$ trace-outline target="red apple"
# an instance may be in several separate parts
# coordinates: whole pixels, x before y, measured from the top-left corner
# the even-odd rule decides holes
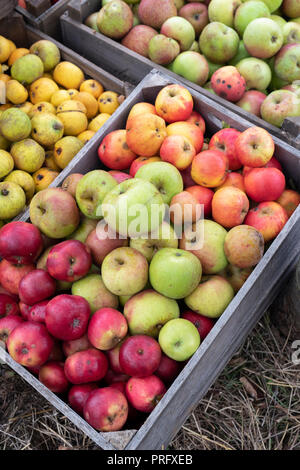
[[[107,172],[112,175],[114,177],[118,184],[128,179],[132,178],[132,176],[124,172],[123,172],[116,170],[111,170]]]
[[[19,307],[21,316],[26,320],[30,319],[29,318],[30,311],[32,307],[32,306],[26,304],[22,302],[19,302]]]
[[[205,218],[210,216],[211,215],[212,205],[212,200],[214,195],[214,191],[208,188],[203,187],[198,185],[194,185],[187,188],[185,189],[190,193],[197,199],[198,203],[203,205],[204,207],[204,216]]]
[[[264,167],[267,168],[276,168],[281,171],[283,171],[282,167],[279,161],[273,156]]]
[[[233,186],[229,186],[217,190],[215,194],[212,201],[212,215],[214,220],[221,225],[226,228],[231,228],[237,225],[241,225],[243,222],[249,209],[249,201],[245,193],[239,189]]]
[[[191,123],[198,126],[201,130],[204,136],[205,133],[206,127],[205,121],[201,115],[201,114],[193,110],[190,116],[186,121],[187,122]]]
[[[33,225],[29,223],[16,221],[17,222],[10,222],[0,229],[0,256],[8,261],[17,264],[31,264],[38,258],[43,248],[43,242],[40,231]]]
[[[16,301],[9,295],[0,293],[0,319],[9,315],[18,315],[20,312],[19,307]]]
[[[296,191],[289,189],[285,189],[277,201],[286,211],[288,215],[288,217],[292,217],[291,216],[296,209],[300,203],[300,194]]]
[[[120,349],[119,359],[120,361],[120,365],[125,374],[134,377],[146,377],[152,375],[159,366],[161,358],[161,349],[158,342],[152,337],[144,335],[137,335],[129,337],[125,340]]]
[[[92,346],[88,339],[87,333],[81,337],[77,339],[68,341],[64,341],[62,345],[63,351],[66,357],[70,356],[75,353],[81,351],[87,350],[92,348]]]
[[[0,282],[5,289],[11,294],[19,294],[19,286],[20,282],[24,276],[35,269],[35,267],[33,264],[27,265],[16,265],[6,260],[2,260],[0,263]]]
[[[276,202],[271,201],[262,203],[250,210],[245,219],[244,223],[254,227],[262,233],[265,243],[275,238],[280,232],[284,226],[288,219],[288,215],[284,208]]]
[[[113,372],[117,374],[123,374],[124,372],[121,367],[119,359],[119,355],[121,346],[123,344],[127,337],[126,337],[121,341],[113,348],[105,352],[108,358],[110,367]]]
[[[214,134],[209,143],[209,150],[217,150],[223,152],[227,156],[229,164],[229,170],[236,170],[241,168],[242,164],[237,156],[235,148],[235,143],[238,137],[242,133],[232,128],[226,128],[221,130]]]
[[[50,275],[57,280],[69,282],[74,282],[87,274],[91,268],[92,260],[90,252],[84,244],[77,240],[66,240],[52,247],[47,258],[47,269]]]
[[[193,160],[192,164],[191,175],[194,181],[198,184],[202,186],[211,188],[219,186],[225,181],[228,169],[228,164],[229,164],[227,156],[222,152],[218,150],[207,150],[201,152],[197,154]]]
[[[54,341],[43,324],[28,321],[22,323],[13,330],[8,339],[7,344],[8,352],[15,361],[24,366],[35,367],[39,367],[47,361],[53,347]]]
[[[184,186],[184,189],[188,189],[187,188],[195,185],[196,184],[194,180],[192,179],[191,174],[191,169],[192,165],[190,165],[184,170],[180,170],[180,174],[181,174]]]
[[[181,317],[192,322],[196,327],[199,333],[201,340],[202,341],[203,341],[213,327],[214,326],[214,322],[209,318],[202,315],[189,310],[186,311],[181,314]]]
[[[102,308],[94,313],[89,323],[88,330],[88,339],[95,348],[102,350],[109,350],[113,348],[126,336],[128,329],[127,321],[124,316],[118,310],[111,308]]]
[[[57,340],[54,340],[54,344],[48,359],[48,361],[57,361],[62,362],[66,359],[65,358],[62,348],[61,342]]]
[[[126,383],[124,382],[115,382],[110,385],[110,387],[118,390],[124,394],[125,397],[126,389]]]
[[[239,159],[243,165],[253,167],[261,167],[267,164],[274,154],[275,146],[272,136],[268,132],[262,128],[254,126],[247,129],[238,136],[235,143],[236,154]]]
[[[177,169],[182,170],[186,169],[192,162],[193,159],[196,154],[195,148],[193,146],[190,141],[183,136],[177,135],[171,135],[173,136],[166,137],[160,149],[160,156],[162,160],[170,163],[174,165]]]
[[[285,177],[283,173],[276,168],[255,168],[246,175],[244,179],[245,189],[247,194],[253,201],[257,202],[274,201],[278,199],[284,191],[285,187]]]
[[[124,394],[115,388],[107,387],[92,391],[85,402],[83,414],[86,421],[93,427],[99,431],[106,432],[118,431],[123,427],[126,422],[128,415],[128,404]]]
[[[97,229],[94,229],[88,236],[85,243],[89,250],[92,256],[93,261],[95,264],[100,266],[107,254],[108,254],[115,249],[124,246],[128,246],[128,239],[115,238],[113,239],[108,237],[104,239],[98,238],[97,233]]]
[[[46,309],[47,305],[49,302],[49,300],[46,300],[39,302],[31,306],[29,306],[30,308],[28,315],[28,320],[31,321],[36,322],[45,323]]]
[[[45,320],[47,329],[54,337],[65,341],[74,340],[82,337],[86,331],[90,315],[90,308],[88,302],[81,296],[65,294],[61,294],[53,298],[48,304],[46,308],[46,315]]]
[[[56,288],[56,284],[54,279],[45,271],[41,269],[37,269],[30,272],[24,276],[20,282],[19,287],[19,295],[21,302],[25,303],[28,305],[33,305],[54,295]]]
[[[55,393],[63,393],[67,391],[69,387],[69,383],[65,375],[64,370],[64,365],[62,362],[54,361],[50,361],[40,367],[39,372],[39,380],[48,388]]]
[[[11,332],[24,321],[22,317],[18,315],[11,315],[0,318],[0,341],[2,341],[6,344],[8,338]]]
[[[161,158],[157,156],[149,157],[144,156],[140,156],[133,161],[130,167],[129,174],[130,172],[131,177],[134,177],[139,168],[145,164],[157,161],[161,161]]]
[[[239,189],[244,192],[245,192],[244,178],[240,173],[236,172],[229,172],[223,184],[216,189],[220,189],[224,187],[231,186],[235,187]]]
[[[105,136],[100,145],[98,149],[98,155],[102,163],[107,167],[114,170],[123,170],[129,168],[131,164],[135,159],[137,155],[129,149],[126,140],[126,129],[119,129],[111,132]]]
[[[146,413],[150,413],[155,407],[161,399],[166,392],[166,388],[164,384],[159,377],[153,375],[147,377],[141,378],[133,377],[129,379],[126,385],[126,395],[129,402],[134,408],[138,410]]]
[[[162,352],[161,359],[161,360],[158,367],[155,372],[155,375],[159,377],[163,382],[164,383],[168,384],[172,382],[177,376],[179,373],[181,369],[181,365],[176,361],[170,358],[164,354]]]
[[[116,373],[111,369],[109,369],[106,374],[104,378],[104,381],[109,385],[113,383],[120,382],[127,382],[129,378],[129,376],[123,373]]]
[[[95,383],[87,383],[85,384],[77,385],[73,385],[70,389],[68,393],[68,401],[72,409],[74,409],[78,414],[83,415],[83,411],[84,405],[88,397],[92,391],[100,387]]]
[[[189,118],[193,109],[193,98],[189,91],[183,86],[178,84],[170,84],[161,89],[156,98],[155,103],[155,108],[158,115],[163,118],[166,122],[171,123],[178,121],[184,121]]]
[[[69,381],[74,384],[80,384],[99,381],[104,377],[107,371],[108,367],[108,362],[106,357],[104,353],[98,350],[94,349],[89,349],[84,351],[80,351],[73,354],[66,359],[64,369],[66,376]]]

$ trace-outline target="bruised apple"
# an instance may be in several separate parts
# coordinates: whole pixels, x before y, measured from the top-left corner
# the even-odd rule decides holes
[[[19,307],[16,301],[9,295],[0,293],[0,319],[9,315],[18,315],[19,313]]]
[[[22,317],[18,315],[11,315],[4,317],[0,318],[0,341],[2,341],[6,343],[9,336],[12,331],[24,321]]]
[[[189,140],[195,149],[197,153],[201,151],[203,144],[204,140],[203,133],[200,127],[190,122],[186,121],[178,121],[168,125],[166,129],[168,136],[175,135],[181,135]]]
[[[118,431],[123,427],[126,422],[128,415],[128,404],[125,395],[115,388],[111,387],[97,389],[90,393],[84,405],[83,415],[86,421],[93,427],[99,431],[106,432]]]
[[[91,254],[85,244],[77,240],[66,240],[54,246],[49,252],[47,259],[47,269],[50,275],[55,279],[67,282],[73,282],[85,276],[90,270],[92,262]]]
[[[73,384],[82,384],[86,383],[99,381],[105,376],[108,369],[108,362],[106,357],[104,353],[98,350],[94,349],[87,349],[89,350],[81,351],[77,352],[68,357],[65,362],[64,369],[67,379]]]

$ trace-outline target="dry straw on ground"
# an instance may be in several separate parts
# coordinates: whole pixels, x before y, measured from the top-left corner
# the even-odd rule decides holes
[[[233,358],[217,381],[188,419],[170,444],[170,449],[187,450],[191,449],[264,450],[300,450],[300,365],[293,364],[291,360],[293,350],[289,337],[281,336],[278,331],[270,322],[268,314],[266,314],[247,339],[243,346]],[[72,423],[53,408],[28,385],[6,367],[0,368],[0,449],[78,449],[96,449],[95,445],[79,431]]]

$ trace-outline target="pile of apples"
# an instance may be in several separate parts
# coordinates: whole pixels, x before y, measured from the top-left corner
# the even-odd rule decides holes
[[[61,188],[48,188],[36,194],[30,204],[30,223],[12,222],[0,229],[0,284],[0,336],[12,358],[36,374],[41,382],[54,392],[59,394],[98,431],[112,431],[135,425],[151,412],[189,359],[195,352],[263,256],[266,245],[276,237],[300,202],[300,193],[286,187],[285,177],[279,162],[274,157],[274,143],[270,134],[262,128],[252,127],[242,132],[226,127],[205,140],[205,120],[194,108],[193,97],[187,89],[177,83],[163,87],[156,97],[155,104],[140,102],[132,107],[126,121],[126,128],[112,131],[103,138],[98,149],[99,161],[106,169],[96,169],[85,174],[70,174]],[[133,221],[133,211],[138,205],[143,215],[136,227],[136,237],[128,230]],[[113,237],[102,237],[101,228],[116,233]],[[200,233],[202,244],[194,245]]]
[[[5,104],[0,105],[0,227],[18,215],[30,202],[35,193],[48,187],[81,149],[95,134],[117,108],[124,97],[119,96],[116,92],[105,90],[100,82],[90,78],[86,78],[82,69],[69,61],[62,61],[59,49],[51,40],[41,40],[33,43],[29,49],[18,47],[10,40],[0,35],[0,59],[1,69],[0,80],[1,90]]]
[[[85,20],[85,24],[113,39],[120,40],[123,45],[160,65],[165,66],[175,73],[234,103],[277,127],[281,127],[284,119],[290,116],[300,116],[300,94],[299,90],[300,70],[300,5],[299,0],[142,0],[103,0],[101,10],[92,14]]]

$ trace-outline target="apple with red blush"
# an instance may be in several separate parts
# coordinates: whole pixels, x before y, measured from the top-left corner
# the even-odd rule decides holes
[[[28,307],[30,307],[28,314],[28,320],[31,321],[36,322],[45,323],[46,309],[49,300],[45,300],[40,302]]]
[[[19,285],[22,278],[30,272],[36,269],[34,264],[24,265],[14,264],[4,259],[0,262],[0,282],[2,286],[9,294],[18,295],[19,293]]]
[[[101,265],[104,259],[110,252],[119,247],[128,246],[128,242],[127,238],[116,238],[108,238],[110,237],[102,238],[98,238],[98,230],[94,229],[88,236],[85,243],[91,254],[93,262],[97,265]],[[104,228],[104,232],[108,228],[107,224]]]
[[[160,156],[163,161],[168,162],[174,165],[177,169],[182,170],[186,169],[191,163],[196,154],[196,150],[188,139],[183,136],[179,135],[173,135],[165,138],[162,145],[160,149]]]
[[[192,111],[191,116],[185,121],[191,123],[199,127],[204,135],[205,134],[206,126],[205,121],[201,115],[201,114],[196,111]]]
[[[262,202],[255,207],[250,210],[247,215],[244,222],[247,225],[249,225],[255,228],[262,233],[265,242],[271,241],[273,239],[278,235],[283,228],[286,223],[288,219],[288,215],[285,209],[281,205],[276,202],[272,201],[268,201],[266,202]]]
[[[114,177],[118,184],[119,184],[124,181],[128,179],[132,178],[132,176],[124,172],[117,170],[111,170],[107,172],[110,174]]]
[[[212,207],[212,200],[214,195],[214,191],[211,189],[198,185],[193,185],[187,188],[186,187],[186,191],[193,195],[198,202],[198,203],[203,205],[204,213],[204,217],[208,217],[211,215]]]
[[[131,377],[128,381],[126,385],[126,396],[130,404],[136,409],[140,411],[145,413],[149,413],[152,411],[162,398],[166,391],[166,387],[160,378],[155,375],[150,376],[141,378],[135,377]]]
[[[86,350],[92,348],[92,346],[88,339],[87,333],[84,334],[84,335],[77,339],[67,341],[63,341],[62,346],[63,351],[65,356],[68,357],[77,352]]]
[[[133,178],[141,166],[157,161],[161,161],[161,158],[158,156],[146,157],[148,156],[140,156],[133,161],[130,167],[129,172],[130,176]]]
[[[161,359],[158,367],[155,371],[155,375],[159,377],[163,382],[163,383],[168,384],[172,382],[177,376],[179,373],[181,369],[181,364],[173,359],[170,358],[163,353],[161,355]]]
[[[73,282],[85,276],[90,270],[92,263],[92,258],[89,250],[86,245],[78,240],[66,240],[52,247],[47,257],[47,271],[56,280],[68,282]]]
[[[6,344],[8,338],[11,332],[18,326],[22,323],[24,322],[24,320],[21,316],[17,315],[11,315],[0,318],[0,341],[4,342]]]
[[[128,403],[124,394],[115,388],[109,387],[108,387],[95,390],[90,393],[84,405],[83,414],[86,421],[94,428],[99,431],[106,432],[118,431],[123,427],[127,420],[128,414]]]
[[[107,167],[113,170],[123,170],[129,168],[131,164],[137,156],[128,146],[126,139],[126,131],[127,130],[123,129],[113,131],[106,135],[100,144],[98,151],[98,155],[101,162]]]
[[[95,348],[106,351],[115,347],[127,335],[128,329],[127,322],[123,314],[121,314],[118,310],[111,308],[102,308],[95,312],[89,321],[88,330],[88,338],[90,342]]]
[[[155,108],[158,115],[162,118],[168,123],[172,123],[178,121],[184,121],[189,118],[192,112],[193,108],[193,98],[191,94],[184,86],[177,84],[168,85],[161,89],[156,98],[155,103]]]
[[[274,154],[275,146],[272,136],[265,129],[255,126],[251,126],[239,135],[235,142],[236,155],[243,165],[253,167],[261,167],[267,164]]]
[[[49,361],[40,367],[38,377],[41,383],[42,383],[50,390],[55,393],[59,394],[63,393],[67,391],[69,387],[69,382],[66,377],[64,370],[64,363],[57,361]]]
[[[219,150],[207,150],[199,153],[195,156],[192,162],[191,175],[194,181],[198,184],[205,187],[212,188],[219,186],[225,181],[227,174],[229,166],[229,161],[227,157],[224,153]]]
[[[237,225],[241,225],[243,222],[248,212],[249,208],[249,201],[245,192],[235,187],[231,186],[227,186],[217,190],[214,195],[212,202],[212,216],[214,220],[225,228],[231,228]]]
[[[209,143],[209,150],[217,150],[223,152],[227,156],[229,164],[229,170],[237,170],[241,168],[242,164],[237,156],[235,147],[235,143],[237,139],[241,133],[237,130],[232,128],[225,128],[215,133],[212,137]]]
[[[285,177],[283,173],[276,168],[254,168],[244,177],[244,181],[245,189],[247,194],[252,200],[256,202],[275,201],[280,197],[283,192],[285,188]]]

